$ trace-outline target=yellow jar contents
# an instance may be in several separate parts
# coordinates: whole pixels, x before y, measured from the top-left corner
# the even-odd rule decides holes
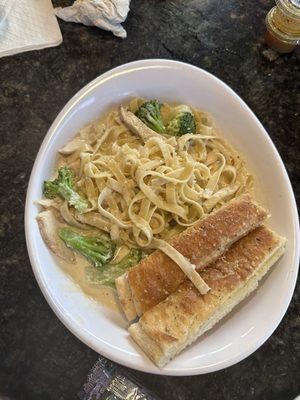
[[[265,39],[268,46],[277,51],[283,53],[287,53],[293,51],[300,42],[300,0],[276,0],[276,7],[273,7],[267,15],[266,20],[267,31]]]

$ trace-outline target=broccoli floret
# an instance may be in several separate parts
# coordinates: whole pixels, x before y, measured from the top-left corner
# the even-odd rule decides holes
[[[97,268],[101,268],[112,259],[115,250],[115,246],[111,240],[107,236],[103,235],[95,237],[90,236],[82,235],[68,228],[63,228],[58,231],[59,237],[64,241],[67,246],[72,249],[77,251],[84,256]]]
[[[168,123],[167,128],[167,133],[174,136],[180,136],[186,134],[195,134],[196,132],[196,125],[194,117],[191,111],[179,111],[172,120]]]
[[[162,105],[159,101],[155,100],[151,100],[142,104],[136,112],[135,115],[144,123],[150,128],[155,131],[159,133],[165,133],[165,128],[161,113],[161,109]]]
[[[88,206],[87,201],[77,193],[74,189],[74,183],[72,171],[68,167],[64,166],[58,170],[58,176],[55,180],[51,181],[44,181],[43,188],[43,193],[46,198],[52,199],[59,196],[67,200],[71,206],[73,206],[77,211],[81,213],[85,211]]]
[[[117,263],[112,263],[106,264],[104,268],[100,270],[92,267],[86,267],[86,276],[89,283],[98,284],[108,286],[115,287],[115,279],[122,275],[131,267],[137,264],[141,260],[142,256],[142,251],[137,249],[131,249],[130,252]]]

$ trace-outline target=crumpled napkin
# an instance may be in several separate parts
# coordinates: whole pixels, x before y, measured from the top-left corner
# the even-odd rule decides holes
[[[55,9],[56,16],[66,21],[79,23],[83,23],[85,25],[90,26],[94,25],[105,30],[112,31],[114,35],[122,38],[126,38],[127,34],[125,29],[121,25],[125,20],[129,11],[130,0],[76,0],[72,6],[63,8],[59,7]]]

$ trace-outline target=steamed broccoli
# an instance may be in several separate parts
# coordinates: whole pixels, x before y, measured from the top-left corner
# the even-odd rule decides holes
[[[112,259],[115,250],[115,246],[111,240],[105,235],[96,236],[90,236],[82,235],[68,228],[63,228],[58,231],[59,237],[64,241],[67,246],[72,249],[77,251],[88,259],[95,267],[100,268],[102,267]]]
[[[164,123],[162,119],[161,110],[162,105],[159,101],[155,100],[151,100],[142,104],[136,112],[135,115],[144,123],[150,128],[155,131],[159,133],[165,133],[165,128]]]
[[[142,254],[141,250],[135,249],[131,249],[130,252],[117,263],[111,263],[107,264],[101,269],[96,269],[92,267],[86,267],[86,276],[89,283],[99,284],[102,285],[114,287],[115,285],[115,279],[120,276],[125,272],[132,266],[136,265],[142,258]]]
[[[58,176],[55,180],[51,181],[44,181],[43,188],[43,193],[46,198],[52,199],[59,196],[67,200],[77,211],[81,213],[85,211],[88,205],[86,200],[79,195],[74,189],[74,184],[72,171],[68,167],[64,166],[58,170]]]
[[[174,136],[180,136],[186,134],[195,134],[196,132],[196,125],[195,121],[194,116],[191,109],[187,106],[183,105],[177,107],[177,112],[174,118],[173,117],[167,126],[167,133]]]

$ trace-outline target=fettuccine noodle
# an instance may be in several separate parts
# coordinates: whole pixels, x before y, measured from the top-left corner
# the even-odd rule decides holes
[[[145,143],[122,123],[118,109],[111,111],[104,120],[95,122],[82,129],[79,134],[60,151],[61,156],[60,165],[68,165],[74,172],[77,190],[88,199],[89,206],[85,213],[79,214],[70,209],[66,202],[61,208],[62,217],[71,225],[80,226],[91,225],[108,232],[113,240],[131,247],[151,247],[155,239],[167,240],[195,223],[214,210],[235,197],[251,189],[252,179],[238,153],[227,144],[219,135],[209,114],[193,109],[196,121],[197,130],[196,134],[187,134],[180,137],[168,136],[151,137]],[[133,113],[144,100],[135,98],[127,107]],[[165,104],[162,110],[164,119],[168,120],[172,114],[172,106]]]

